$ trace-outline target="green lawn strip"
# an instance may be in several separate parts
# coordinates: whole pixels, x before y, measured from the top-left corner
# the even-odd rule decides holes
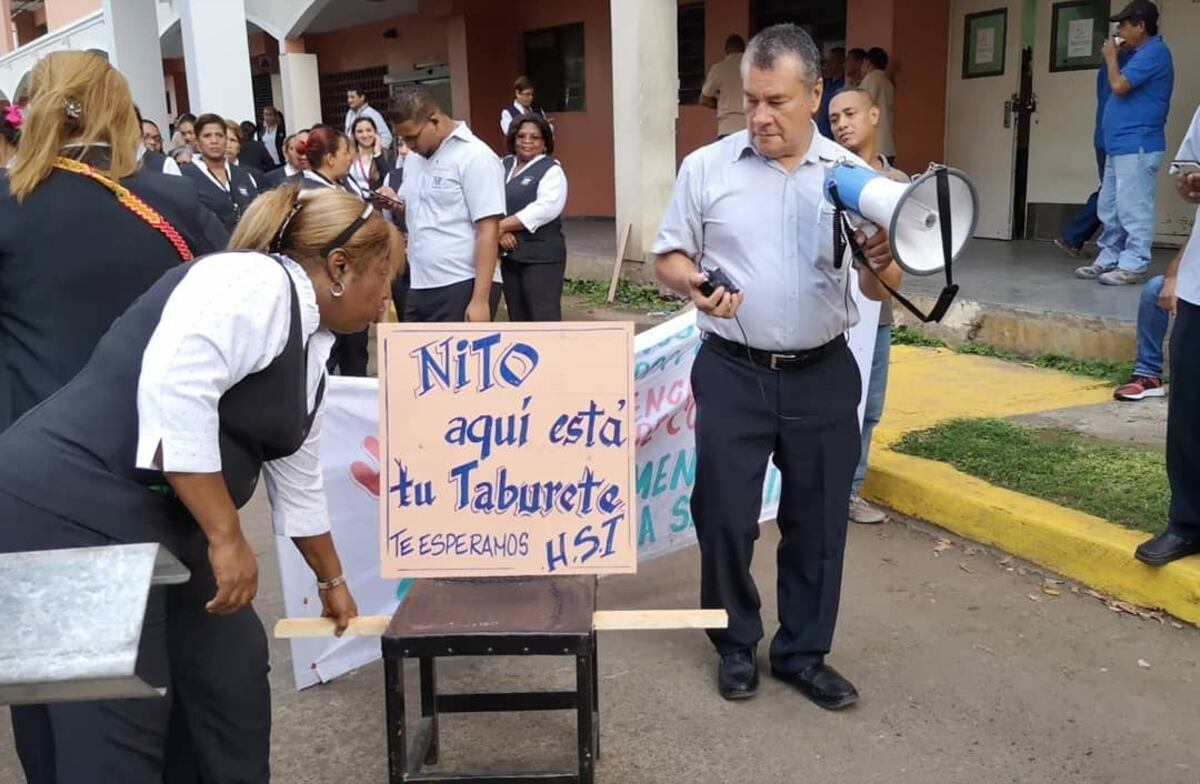
[[[956,353],[990,357],[1006,361],[1032,365],[1040,368],[1051,369],[1087,377],[1101,379],[1113,385],[1124,384],[1132,375],[1133,362],[1095,359],[1078,359],[1055,353],[1044,353],[1031,357],[1015,351],[1001,349],[981,342],[967,342],[952,348]],[[914,330],[901,327],[893,331],[892,345],[909,345],[927,347],[948,347],[945,342]]]
[[[948,463],[955,468],[992,484],[1088,513],[1129,528],[1159,534],[1165,527],[1169,497],[1163,453],[1091,439],[1069,430],[1032,428],[999,419],[954,419],[927,430],[908,433],[892,448],[898,452]]]
[[[566,279],[564,283],[564,294],[581,298],[586,304],[596,307],[603,307],[650,311],[675,311],[681,309],[687,302],[675,297],[662,295],[655,286],[646,284],[635,284],[623,279],[619,281],[614,302],[610,304],[607,299],[609,283],[600,281]]]

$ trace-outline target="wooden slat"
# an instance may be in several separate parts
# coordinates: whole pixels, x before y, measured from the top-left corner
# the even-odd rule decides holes
[[[690,609],[692,610],[601,610],[594,613],[594,628],[599,631],[674,629],[693,629],[726,628],[728,623],[726,611],[720,609],[712,610]]]
[[[335,624],[332,619],[324,618],[283,618],[277,621],[274,631],[275,638],[280,639],[334,637]],[[377,615],[375,616],[362,616],[352,619],[345,633],[348,636],[382,636],[391,620],[390,616]]]
[[[620,631],[725,628],[727,624],[727,616],[724,610],[692,610],[603,610],[594,612],[594,628],[599,631]],[[334,622],[326,618],[283,618],[276,622],[274,636],[279,639],[332,637],[334,633]],[[345,634],[349,636],[382,636],[391,620],[389,616],[373,616],[361,616],[352,620]]]
[[[608,302],[613,302],[615,298],[630,235],[632,227],[632,223],[627,223],[622,230],[618,244],[617,253],[614,260],[614,264],[607,299]]]

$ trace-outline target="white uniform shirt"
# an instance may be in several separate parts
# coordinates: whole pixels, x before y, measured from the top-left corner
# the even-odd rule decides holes
[[[222,395],[241,380],[268,367],[285,349],[291,326],[291,279],[299,299],[302,337],[307,341],[307,402],[311,411],[335,336],[320,326],[315,294],[309,276],[297,263],[285,258],[282,265],[265,254],[228,251],[199,259],[170,295],[144,353],[137,394],[139,428],[136,467],[174,472],[216,473],[221,470],[218,405]],[[290,537],[319,535],[330,529],[318,452],[323,406],[321,402],[306,441],[296,454],[265,463],[264,470],[275,532]],[[155,460],[161,444],[161,461]]]
[[[413,151],[407,156],[401,195],[406,205],[406,224],[408,232],[408,256],[411,272],[411,289],[425,289],[443,287],[475,278],[474,246],[476,237],[475,222],[488,217],[506,215],[506,203],[503,168],[500,159],[462,123],[458,121],[455,128],[428,160]],[[494,280],[499,281],[499,267]]]
[[[528,231],[535,232],[541,227],[561,216],[564,209],[568,194],[566,177],[560,164],[555,164],[544,173],[538,184],[535,200],[515,214]],[[506,180],[506,184],[522,174],[531,166],[547,156],[543,155],[537,156],[522,168],[515,163]]]
[[[274,164],[277,166],[281,164],[280,153],[275,144],[278,128],[264,127],[261,136],[261,140]]]
[[[391,149],[393,142],[393,136],[388,122],[375,108],[369,105],[365,105],[358,110],[348,110],[345,121],[345,133],[353,139],[352,129],[355,122],[362,117],[370,117],[374,123],[377,134],[381,141],[381,149]]]
[[[1200,306],[1200,207],[1198,207],[1192,229],[1183,258],[1181,259],[1176,286],[1176,293],[1178,297],[1193,305]],[[1200,108],[1198,108],[1192,119],[1189,129],[1174,160],[1186,160],[1195,161],[1200,160]]]
[[[707,270],[717,266],[746,294],[738,314],[745,336],[737,321],[699,314],[696,321],[702,330],[762,350],[781,352],[817,348],[845,332],[859,320],[850,285],[854,284],[850,261],[844,257],[840,266],[834,264],[833,223],[834,208],[825,197],[824,184],[829,168],[840,159],[867,165],[851,152],[819,134],[814,123],[813,140],[801,163],[791,172],[756,152],[744,130],[691,153],[684,161],[652,252],[659,255],[679,250]]]

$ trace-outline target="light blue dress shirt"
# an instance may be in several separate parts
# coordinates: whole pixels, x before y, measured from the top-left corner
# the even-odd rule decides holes
[[[691,153],[682,163],[671,200],[652,249],[656,255],[680,251],[706,269],[719,266],[745,295],[738,313],[739,322],[697,314],[700,329],[761,350],[784,352],[817,348],[849,330],[859,319],[850,285],[856,285],[849,258],[837,268],[834,263],[833,206],[825,197],[824,184],[829,167],[843,159],[866,166],[856,155],[819,134],[814,124],[812,145],[793,172],[759,154],[749,142],[748,131],[741,131]]]

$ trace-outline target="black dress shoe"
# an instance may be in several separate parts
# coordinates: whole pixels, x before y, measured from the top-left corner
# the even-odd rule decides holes
[[[1135,555],[1138,560],[1148,565],[1155,566],[1160,566],[1190,555],[1200,553],[1200,540],[1192,541],[1170,532],[1165,532],[1143,543],[1137,548]]]
[[[738,700],[753,697],[757,692],[759,679],[756,657],[754,649],[748,649],[723,655],[720,660],[717,679],[719,692],[726,700]]]
[[[859,695],[854,686],[834,669],[822,663],[809,666],[797,672],[788,672],[772,669],[773,676],[795,687],[817,705],[828,710],[837,710],[848,706],[858,701]]]

